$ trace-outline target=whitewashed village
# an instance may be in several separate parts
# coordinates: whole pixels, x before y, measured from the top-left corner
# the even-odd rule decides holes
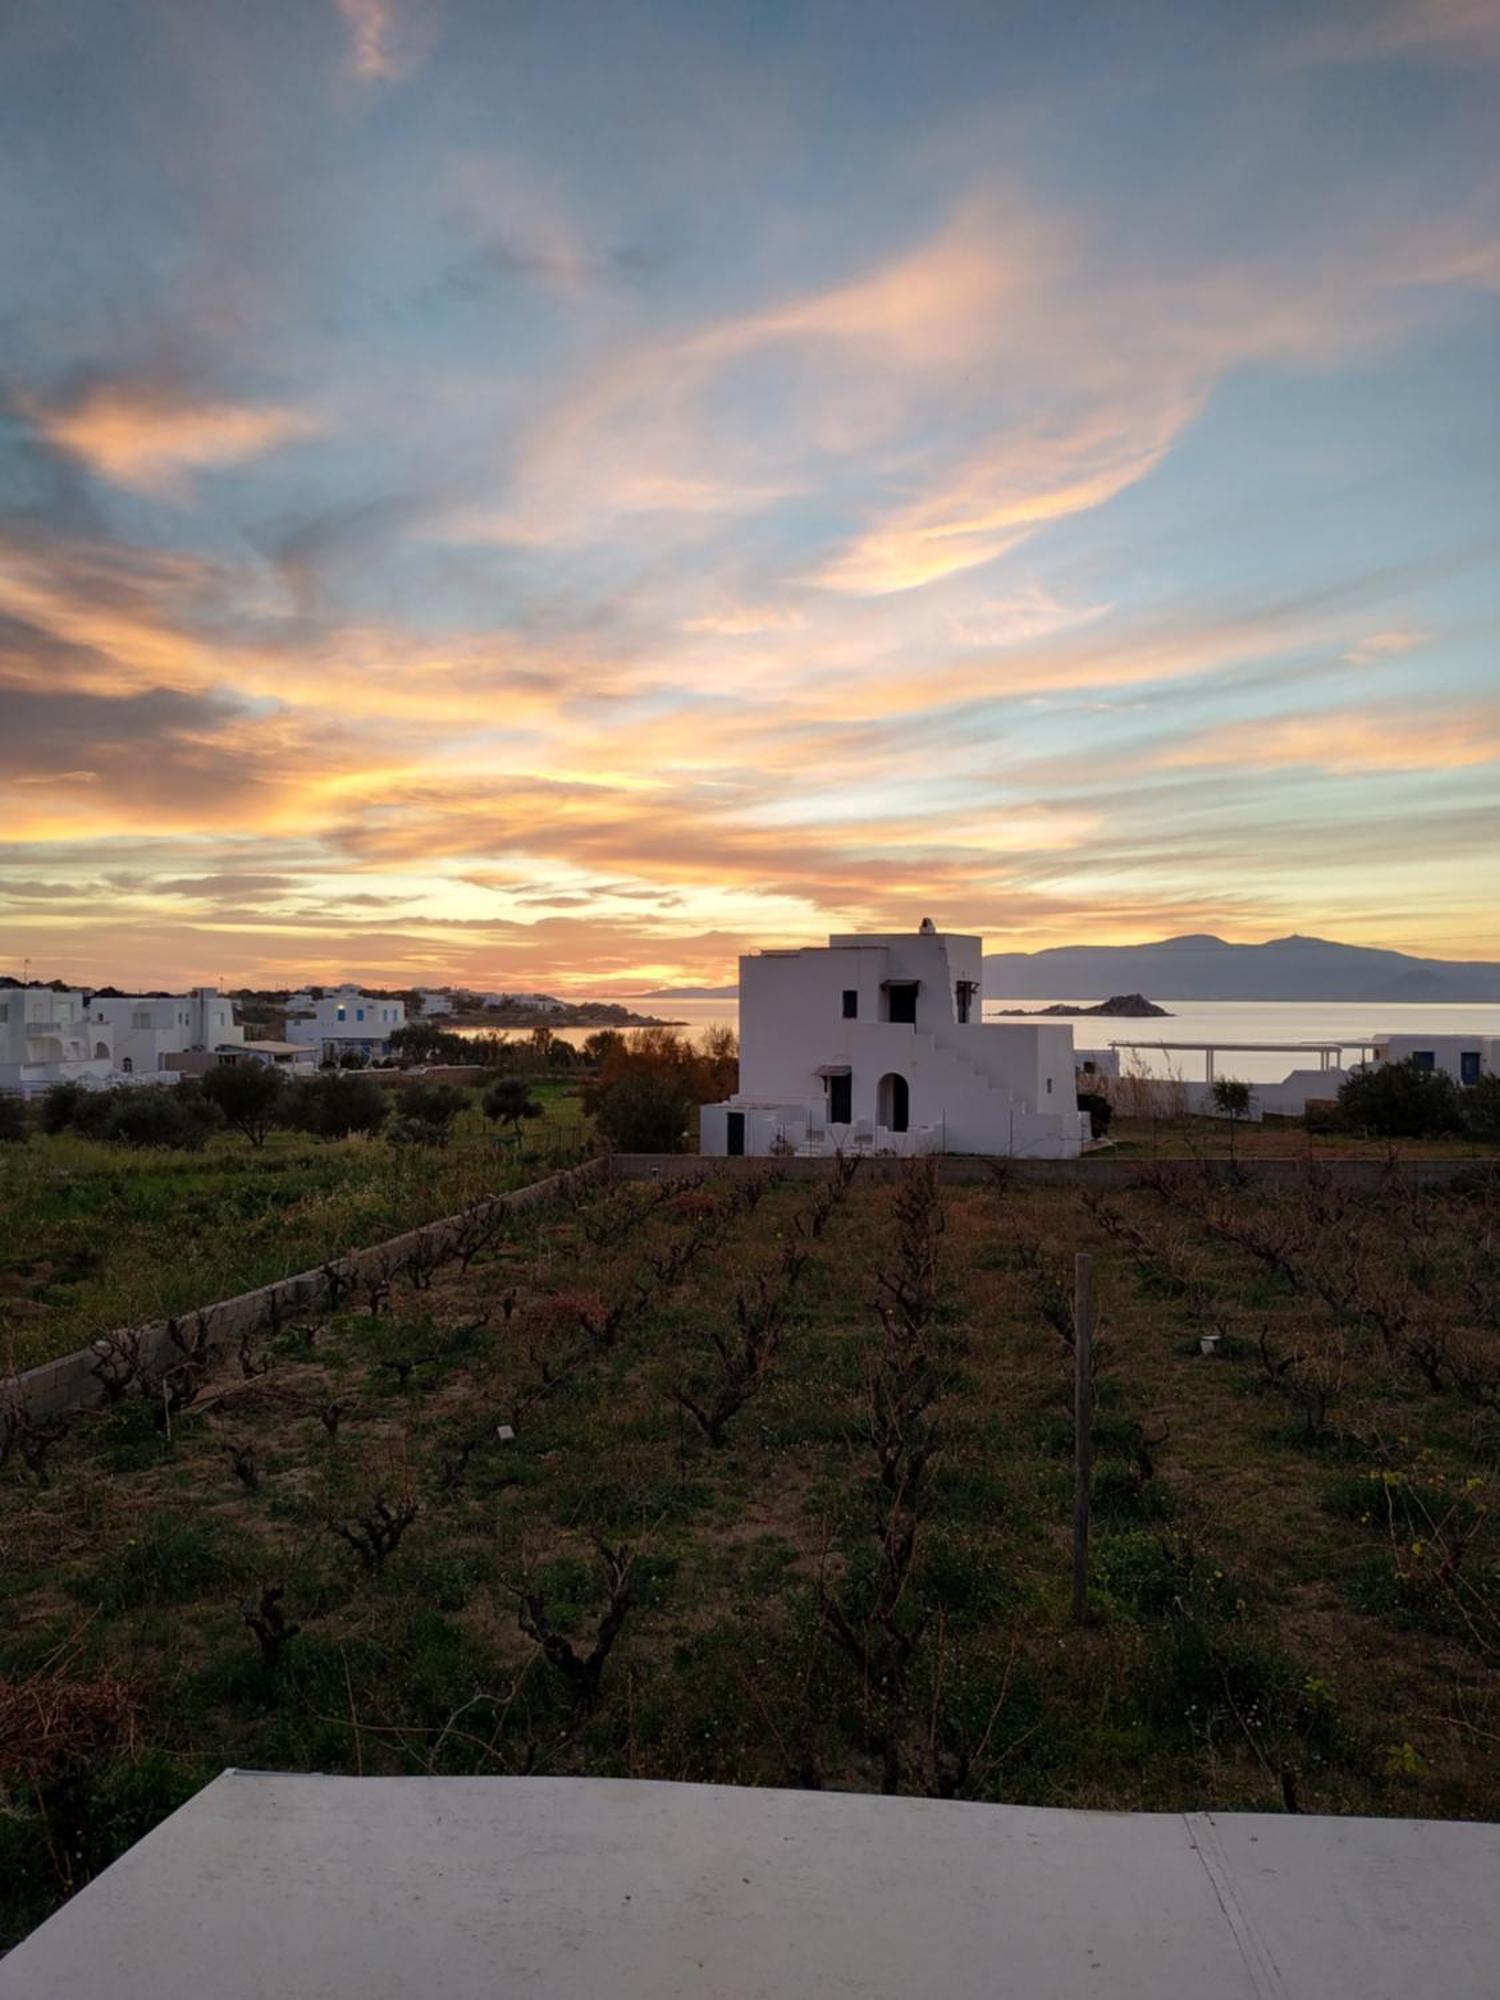
[[[1387,1033],[1340,1040],[1189,1043],[1119,1036],[1099,1045],[1078,1044],[1071,1023],[984,1019],[982,938],[938,931],[929,918],[914,932],[834,935],[825,947],[757,950],[739,960],[738,1087],[730,1098],[701,1106],[696,1145],[708,1157],[950,1154],[1058,1160],[1076,1158],[1098,1142],[1077,1098],[1127,1096],[1135,1110],[1238,1119],[1301,1118],[1312,1105],[1331,1105],[1356,1068],[1401,1063],[1446,1076],[1462,1089],[1500,1071],[1500,1037],[1483,1032]],[[407,1000],[346,984],[285,996],[283,1034],[271,1038],[246,1029],[231,998],[209,985],[176,995],[119,995],[15,983],[0,989],[0,1092],[35,1099],[60,1082],[92,1089],[169,1085],[217,1067],[259,1063],[299,1080],[326,1068],[394,1063],[409,1021]],[[1226,1101],[1218,1085],[1234,1077],[1236,1053],[1286,1057],[1287,1073]],[[481,1002],[545,1023],[560,1005],[544,994],[493,992]],[[451,1022],[456,1004],[452,989],[418,988],[411,1019],[435,1025]]]

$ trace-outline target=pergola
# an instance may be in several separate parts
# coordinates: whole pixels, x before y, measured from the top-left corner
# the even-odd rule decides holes
[[[1215,1059],[1221,1053],[1254,1053],[1315,1054],[1319,1057],[1318,1068],[1323,1071],[1343,1067],[1343,1055],[1346,1050],[1357,1050],[1363,1062],[1375,1045],[1373,1038],[1354,1041],[1295,1041],[1269,1042],[1218,1040],[1213,1042],[1112,1040],[1109,1045],[1114,1050],[1139,1050],[1198,1053],[1205,1057],[1205,1081],[1211,1085],[1215,1079]]]

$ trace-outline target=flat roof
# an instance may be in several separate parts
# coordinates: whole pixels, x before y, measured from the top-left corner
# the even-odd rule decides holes
[[[1214,1051],[1285,1053],[1338,1053],[1347,1048],[1368,1048],[1385,1038],[1378,1036],[1307,1041],[1277,1041],[1273,1042],[1243,1041],[1227,1037],[1204,1041],[1153,1040],[1110,1040],[1109,1047],[1206,1052]]]
[[[1500,1827],[1460,1823],[1215,1813],[1137,1815],[618,1780],[535,1778],[356,1778],[226,1772],[124,1856],[0,1963],[0,2000],[265,2000],[411,2000],[688,2000],[801,2000],[810,1994],[880,2000],[1317,2000],[1493,2000],[1500,1954]]]

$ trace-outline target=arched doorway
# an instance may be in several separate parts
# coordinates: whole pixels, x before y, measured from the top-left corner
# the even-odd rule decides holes
[[[880,1126],[895,1132],[906,1132],[909,1128],[909,1088],[907,1079],[899,1073],[888,1073],[880,1079],[877,1095],[877,1121]]]
[[[120,1067],[123,1073],[133,1073],[133,1058],[127,1056],[122,1059]]]
[[[96,1059],[107,1059],[111,1053],[109,1045],[103,1041],[98,1041],[94,1053]]]

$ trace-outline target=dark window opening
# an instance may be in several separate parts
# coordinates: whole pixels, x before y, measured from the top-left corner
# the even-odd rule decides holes
[[[887,985],[887,1019],[892,1023],[915,1025],[917,1017],[918,982],[892,982]]]
[[[830,1123],[844,1125],[852,1122],[852,1074],[846,1073],[828,1077],[828,1115]]]
[[[1460,1074],[1462,1085],[1471,1086],[1479,1083],[1481,1072],[1481,1055],[1479,1051],[1462,1051],[1460,1057]]]
[[[1411,1060],[1413,1067],[1418,1070],[1431,1071],[1435,1068],[1435,1052],[1419,1050],[1412,1053]]]
[[[729,1156],[742,1157],[745,1153],[745,1114],[740,1111],[732,1111],[727,1114],[726,1125],[726,1151]]]
[[[842,995],[842,1017],[846,1019],[853,1019],[858,1017],[858,991],[853,989],[844,989]]]
[[[976,981],[957,981],[955,988],[956,1017],[959,1024],[968,1024],[972,1019],[974,1000],[979,989]]]

